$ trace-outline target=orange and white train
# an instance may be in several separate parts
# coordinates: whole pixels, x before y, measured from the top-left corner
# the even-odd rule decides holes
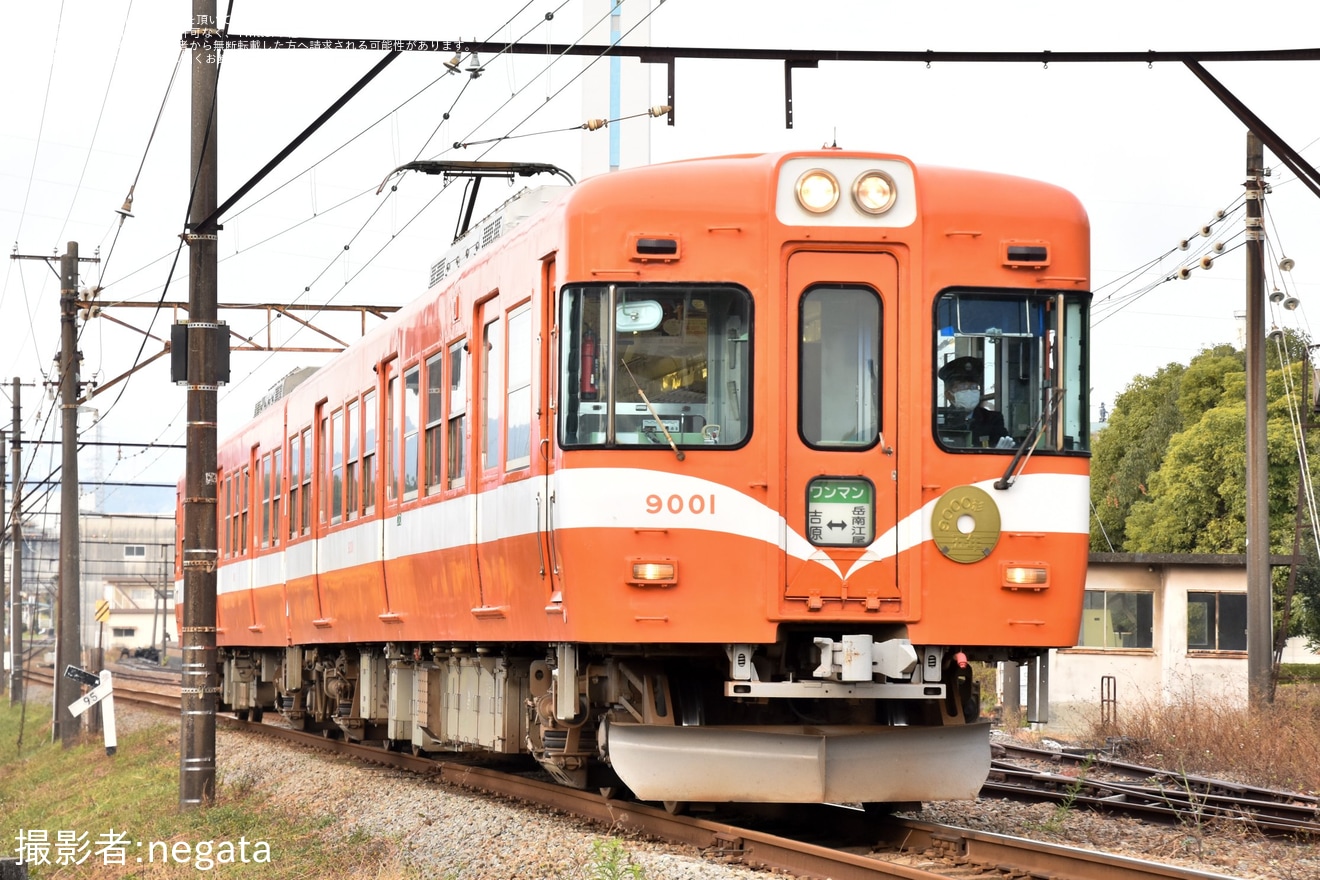
[[[558,780],[575,787],[624,783],[639,799],[659,801],[903,802],[976,796],[989,768],[988,735],[968,661],[1020,660],[1076,642],[1087,554],[1089,225],[1077,198],[1051,185],[1009,176],[918,165],[896,155],[826,150],[679,161],[523,191],[467,234],[433,267],[430,290],[325,366],[296,377],[219,451],[218,637],[223,706],[248,717],[276,709],[296,724],[398,748],[529,753]]]

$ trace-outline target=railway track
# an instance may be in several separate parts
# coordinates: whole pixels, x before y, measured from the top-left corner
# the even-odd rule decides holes
[[[570,789],[535,778],[490,767],[388,751],[270,724],[222,719],[228,726],[376,764],[409,771],[439,782],[561,811],[596,823],[699,849],[726,859],[806,877],[827,877],[839,880],[874,880],[880,878],[987,880],[1022,877],[1080,880],[1156,880],[1225,880],[1224,875],[922,821],[874,815],[858,809],[821,805],[738,809],[737,824],[670,812],[658,807]],[[176,683],[172,702],[161,674],[117,669],[115,698],[157,708],[178,710]],[[28,672],[30,682],[51,685],[50,673]]]
[[[1017,762],[1003,758],[992,761],[991,775],[983,789],[984,794],[1055,802],[1130,815],[1147,820],[1201,824],[1211,820],[1238,823],[1263,833],[1293,837],[1320,837],[1320,799],[1313,797],[1115,761],[1103,755],[1063,753],[1006,744],[1004,754],[1018,756]]]

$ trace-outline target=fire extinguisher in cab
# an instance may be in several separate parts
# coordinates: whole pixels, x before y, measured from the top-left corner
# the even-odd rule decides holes
[[[580,380],[579,395],[581,400],[596,400],[598,396],[597,355],[596,347],[597,343],[595,334],[588,328],[584,334],[581,346],[580,365]]]

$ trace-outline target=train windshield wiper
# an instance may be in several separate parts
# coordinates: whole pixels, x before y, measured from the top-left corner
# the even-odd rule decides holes
[[[1013,457],[1001,478],[992,485],[998,490],[1007,490],[1015,483],[1020,470],[1019,463],[1023,469],[1033,453],[1047,426],[1053,422],[1053,416],[1062,393],[1062,388],[1052,386],[1048,389],[1049,395],[1048,405],[1016,450]]]
[[[678,448],[672,436],[647,396],[636,379],[626,361],[621,359],[620,362],[627,372],[644,404],[660,429],[680,462],[686,458],[684,452]]]

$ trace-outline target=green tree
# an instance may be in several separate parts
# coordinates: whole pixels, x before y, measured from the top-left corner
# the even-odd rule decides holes
[[[1185,367],[1171,363],[1152,376],[1137,376],[1116,400],[1107,425],[1096,437],[1093,445],[1091,495],[1093,513],[1091,529],[1091,549],[1098,552],[1125,550],[1127,520],[1132,508],[1146,498],[1149,478],[1160,466],[1170,438],[1182,429],[1182,416],[1178,407],[1179,390]]]
[[[1226,345],[1203,350],[1186,366],[1171,363],[1150,377],[1138,376],[1117,400],[1109,423],[1094,439],[1092,464],[1092,550],[1099,551],[1166,553],[1244,553],[1246,532],[1245,437],[1245,360],[1242,353]],[[1301,462],[1289,400],[1299,395],[1308,339],[1288,332],[1267,349],[1267,444],[1269,530],[1272,553],[1292,553]],[[1298,571],[1291,630],[1320,642],[1320,568],[1313,539],[1302,546],[1309,563]],[[1276,611],[1281,612],[1288,571],[1275,571]],[[1308,437],[1307,443],[1313,454],[1317,444]]]

